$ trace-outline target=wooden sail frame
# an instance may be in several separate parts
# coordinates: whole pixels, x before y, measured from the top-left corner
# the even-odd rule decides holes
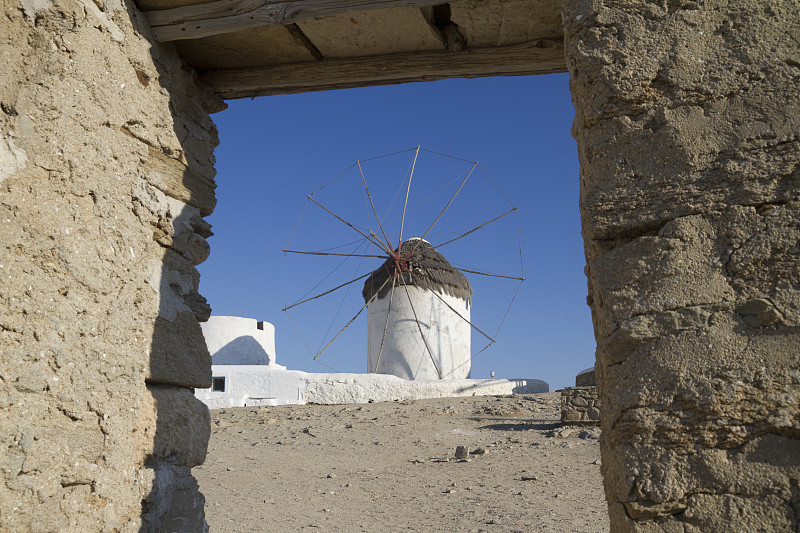
[[[402,235],[405,228],[409,197],[418,157],[421,151],[470,163],[471,168],[454,193],[424,233],[423,237],[427,236],[449,209],[466,183],[476,170],[486,178],[511,207],[507,210],[487,220],[482,221],[456,237],[443,242],[441,247],[469,236],[505,217],[512,216],[516,218],[516,235],[519,252],[519,275],[500,274],[458,267],[452,267],[461,272],[519,282],[493,337],[455,311],[434,289],[433,294],[469,324],[470,328],[488,340],[487,344],[468,358],[461,366],[471,361],[494,344],[519,292],[521,284],[525,280],[519,231],[518,209],[481,167],[475,162],[424,149],[418,146],[411,149],[357,161],[314,192],[308,195],[304,213],[310,207],[316,207],[360,236],[362,243],[375,249],[375,253],[344,253],[321,250],[292,250],[289,245],[283,250],[285,259],[289,255],[312,256],[334,256],[347,258],[365,258],[380,259],[397,264],[400,271],[403,258],[399,256],[403,246]],[[408,176],[404,180],[405,190],[398,243],[394,246],[384,227],[378,214],[362,163],[414,150],[414,156]],[[375,228],[364,229],[320,202],[315,196],[344,174],[353,168],[357,169],[371,211],[377,223]],[[327,332],[318,349],[312,349],[289,312],[298,306],[309,303],[334,293],[372,274],[371,272],[309,297],[308,293],[296,301],[289,303],[288,298],[283,309],[315,361],[350,327],[380,291],[376,291],[371,297],[365,296],[365,303],[343,327],[338,329],[329,341]],[[406,280],[410,279],[411,272],[406,276],[398,276],[387,278],[381,289],[390,282],[390,309],[395,289],[404,289],[418,325],[418,330],[430,359],[440,379],[445,379],[460,367],[454,368],[444,375],[436,364],[409,295]],[[388,325],[388,316],[381,341],[382,351]],[[303,214],[295,229],[299,227]]]

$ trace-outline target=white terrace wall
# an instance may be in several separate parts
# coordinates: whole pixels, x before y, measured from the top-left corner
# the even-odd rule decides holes
[[[601,400],[603,473],[613,532],[731,531],[798,531],[800,519],[800,37],[800,9],[796,0],[601,1],[569,0],[563,6],[567,58],[576,113],[573,132],[578,144],[581,169],[581,210],[591,305],[597,341],[597,378]]]
[[[0,17],[0,337],[0,531],[203,531],[202,497],[188,469],[204,460],[209,430],[207,409],[193,397],[191,388],[210,386],[210,359],[197,322],[211,312],[197,292],[198,274],[194,266],[207,258],[209,227],[201,218],[213,209],[215,127],[207,114],[223,107],[217,98],[202,91],[170,46],[152,45],[140,14],[120,0],[5,0]]]

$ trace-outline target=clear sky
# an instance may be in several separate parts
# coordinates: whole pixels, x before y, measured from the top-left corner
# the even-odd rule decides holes
[[[398,237],[404,191],[397,197],[398,186],[407,178],[417,145],[423,147],[416,162],[403,238],[423,234],[472,168],[472,161],[479,164],[427,238],[434,246],[517,206],[517,211],[440,250],[454,265],[513,276],[520,274],[520,248],[525,279],[492,346],[472,359],[472,377],[533,378],[547,380],[552,390],[574,384],[575,373],[593,365],[595,345],[587,302],[578,200],[579,169],[576,144],[570,133],[574,113],[566,74],[454,80],[229,101],[229,109],[214,116],[222,142],[216,150],[218,205],[209,219],[216,235],[210,238],[212,256],[200,266],[202,292],[216,314],[249,317],[275,324],[277,362],[293,370],[363,372],[366,367],[366,311],[315,362],[311,356],[357,313],[362,305],[360,282],[293,309],[289,317],[280,309],[306,295],[312,296],[376,268],[381,259],[347,259],[282,253],[285,248],[307,251],[339,247],[330,251],[376,255],[378,249],[359,244],[360,235],[305,198],[338,175],[337,179],[312,197],[355,225],[377,227],[365,197],[357,160],[363,161],[361,167],[387,234]],[[472,310],[473,323],[491,336],[495,334],[519,285],[516,281],[467,274],[475,291]],[[486,344],[479,333],[473,332],[473,354]]]

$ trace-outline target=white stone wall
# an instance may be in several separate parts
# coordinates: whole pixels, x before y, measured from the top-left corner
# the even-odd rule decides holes
[[[446,397],[485,395],[530,394],[548,392],[550,388],[546,382],[534,379],[458,380],[408,380],[389,375],[374,374],[312,373],[278,369],[264,365],[214,365],[212,369],[213,377],[225,377],[225,392],[217,392],[207,389],[196,389],[195,396],[211,408],[219,408],[241,406],[299,404],[309,403],[324,404],[344,404]]]
[[[207,322],[201,323],[201,328],[209,351],[212,357],[212,365],[274,365],[276,361],[275,340],[275,327],[270,323],[248,318],[229,316],[211,316]]]

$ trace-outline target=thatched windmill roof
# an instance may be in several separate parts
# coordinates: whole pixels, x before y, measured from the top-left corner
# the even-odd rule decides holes
[[[473,291],[469,282],[465,276],[451,265],[432,245],[423,239],[412,238],[402,243],[398,256],[407,259],[408,270],[401,268],[398,278],[394,283],[397,288],[404,283],[460,298],[470,303]],[[395,258],[389,258],[365,280],[362,294],[365,302],[369,302],[380,288],[377,298],[381,299],[386,297],[391,289],[392,282],[384,284],[389,277],[394,275],[397,268]],[[402,282],[398,279],[402,275]]]

